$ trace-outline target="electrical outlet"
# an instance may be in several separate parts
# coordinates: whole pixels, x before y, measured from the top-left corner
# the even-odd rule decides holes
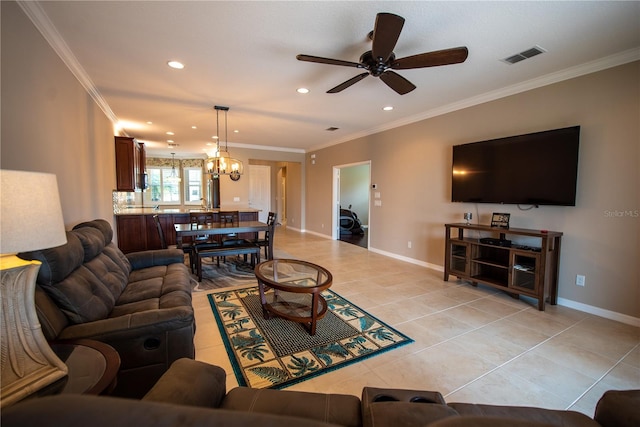
[[[412,242],[410,241],[408,241],[408,248],[411,249],[412,247]]]
[[[585,276],[583,275],[576,275],[576,285],[584,287],[585,285]]]

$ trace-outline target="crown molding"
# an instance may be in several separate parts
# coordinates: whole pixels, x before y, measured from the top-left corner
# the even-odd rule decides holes
[[[117,117],[100,93],[91,79],[60,34],[55,27],[38,1],[18,1],[17,3],[39,31],[76,78],[85,89],[111,122],[115,124],[118,122]]]
[[[634,48],[596,60],[516,84],[502,88],[433,109],[389,123],[385,125],[353,134],[332,142],[310,148],[307,152],[314,151],[347,142],[359,138],[399,127],[467,108],[556,83],[640,60],[640,48]]]

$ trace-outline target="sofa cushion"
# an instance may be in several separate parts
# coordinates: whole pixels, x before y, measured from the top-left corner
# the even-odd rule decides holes
[[[335,425],[307,419],[251,413],[242,413],[212,409],[101,396],[63,394],[59,395],[27,400],[2,409],[2,427],[15,427],[32,426],[47,427],[52,426],[83,427],[87,426],[98,427],[139,427],[143,426],[166,427],[204,427],[211,426],[242,427],[249,426],[272,427],[294,426],[299,427],[330,427]]]
[[[596,407],[594,419],[603,427],[640,426],[640,390],[610,390],[605,392],[598,402]]]
[[[86,262],[90,261],[102,252],[105,246],[105,242],[103,234],[97,229],[89,227],[86,227],[76,230],[71,231],[78,237],[82,244],[84,252],[84,257],[83,261]]]
[[[256,389],[245,387],[236,387],[229,392],[223,400],[220,408],[237,411],[266,414],[293,416],[346,426],[358,427],[362,425],[360,405],[360,399],[353,395],[328,394],[268,389]]]
[[[81,228],[87,227],[91,227],[96,229],[100,231],[103,235],[104,239],[106,245],[112,241],[113,237],[113,230],[109,222],[103,219],[94,219],[96,220],[80,223],[73,227],[73,230],[77,230]]]
[[[144,397],[143,400],[148,401],[213,408],[218,408],[226,392],[226,372],[221,367],[186,358],[182,358],[175,361]]]
[[[42,264],[38,272],[37,283],[45,286],[53,284],[65,278],[82,264],[84,257],[84,250],[81,241],[74,232],[66,231],[67,243],[57,247],[34,251],[19,253],[18,257],[27,260],[39,260]]]
[[[579,412],[564,410],[554,410],[532,407],[490,405],[462,403],[449,403],[448,405],[457,411],[460,415],[467,416],[481,416],[510,418],[567,427],[600,427],[598,423],[587,416]]]
[[[450,417],[428,425],[428,427],[555,427],[550,424],[533,421],[513,419],[514,418],[487,417],[463,416],[465,417]]]
[[[364,427],[398,426],[409,427],[421,427],[442,419],[459,415],[455,410],[443,404],[399,401],[374,402],[362,409],[366,412],[362,413]]]

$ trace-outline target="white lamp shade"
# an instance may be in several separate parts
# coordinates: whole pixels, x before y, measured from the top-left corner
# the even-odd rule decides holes
[[[54,174],[7,170],[0,170],[0,254],[9,254],[54,247],[62,245],[67,242],[56,177]]]

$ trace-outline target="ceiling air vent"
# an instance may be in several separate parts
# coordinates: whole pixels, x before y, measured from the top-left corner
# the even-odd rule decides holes
[[[514,64],[519,62],[533,57],[542,53],[546,52],[546,50],[539,46],[535,46],[531,48],[506,58],[502,59],[502,61],[510,64]]]
[[[330,127],[324,130],[328,131],[332,131],[331,132],[338,130],[340,128],[334,127]]]
[[[179,144],[175,143],[169,143],[167,144],[168,148],[175,148],[179,146]]]

